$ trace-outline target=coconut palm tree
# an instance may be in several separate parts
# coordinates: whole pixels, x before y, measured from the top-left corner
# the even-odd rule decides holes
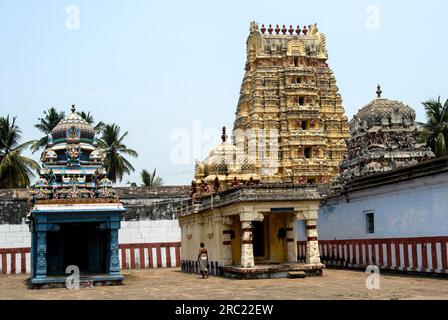
[[[427,119],[426,123],[418,123],[423,129],[420,136],[422,141],[424,141],[432,150],[437,157],[448,155],[448,98],[443,105],[439,96],[437,100],[431,99],[422,103],[425,109]]]
[[[38,140],[33,141],[31,148],[32,152],[34,153],[40,149],[46,146],[48,141],[48,134],[50,134],[53,129],[59,122],[65,118],[65,112],[59,112],[53,107],[52,107],[44,112],[45,117],[37,119],[40,121],[34,126],[46,135]]]
[[[91,115],[90,111],[86,113],[83,111],[79,112],[78,111],[78,115],[84,120],[91,125],[93,125],[95,121],[94,120],[93,115]],[[94,126],[94,130],[96,134],[100,134],[101,131],[104,127],[104,123],[101,121]]]
[[[152,174],[150,173],[145,169],[144,168],[141,172],[141,178],[143,183],[142,186],[151,187],[158,187],[163,185],[163,180],[161,177],[157,176],[156,175],[156,170],[155,168]]]
[[[131,149],[127,148],[123,141],[126,136],[127,136],[128,132],[126,132],[120,136],[120,127],[116,124],[108,124],[103,127],[101,138],[98,142],[100,147],[105,151],[105,164],[107,172],[107,176],[111,181],[116,182],[117,180],[121,181],[124,174],[129,174],[135,170],[131,163],[122,155],[125,154],[134,157],[138,156],[137,152]]]
[[[16,124],[16,117],[10,119],[9,115],[6,117],[0,117],[0,188],[12,189],[13,188],[23,188],[29,186],[30,182],[30,178],[34,176],[34,172],[39,171],[40,168],[37,162],[21,155],[22,151],[27,148],[33,143],[31,141],[20,144],[21,134],[21,130]]]

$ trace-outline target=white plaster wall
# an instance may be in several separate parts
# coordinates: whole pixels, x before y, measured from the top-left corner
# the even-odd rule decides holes
[[[20,224],[0,224],[0,248],[14,248],[31,247],[31,234],[28,225],[24,223]]]
[[[425,237],[444,236],[448,235],[448,208],[446,204],[448,197],[448,174],[442,174],[432,177],[425,177],[396,184],[383,186],[350,193],[350,202],[346,202],[344,198],[335,203],[334,201],[320,207],[318,222],[319,240],[388,238]],[[374,219],[375,233],[371,234],[366,233],[365,212],[374,212]]]
[[[176,220],[152,220],[130,221],[121,221],[121,228],[119,231],[119,243],[146,243],[169,242],[180,242],[181,233],[177,218]],[[31,247],[31,234],[26,223],[14,225],[12,224],[6,224],[0,225],[0,248],[14,248]]]
[[[181,238],[181,232],[177,219],[172,220],[151,220],[129,221],[121,221],[121,228],[119,231],[119,243],[146,243],[169,242],[180,242]]]
[[[306,241],[307,239],[306,230],[306,226],[305,221],[301,220],[298,220],[296,223],[296,229],[297,237],[297,241]]]

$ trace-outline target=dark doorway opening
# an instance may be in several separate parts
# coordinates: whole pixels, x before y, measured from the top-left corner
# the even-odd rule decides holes
[[[252,234],[253,232],[253,245],[254,257],[264,257],[265,255],[265,237],[264,222],[252,222],[253,229]]]
[[[304,151],[304,155],[306,159],[310,159],[311,158],[312,148],[310,147],[305,147]]]
[[[103,274],[107,272],[108,247],[109,243],[109,230],[101,230],[98,223],[61,223],[59,231],[47,233],[47,271],[48,275],[58,275],[65,274],[66,267],[73,264],[79,268],[81,274]]]

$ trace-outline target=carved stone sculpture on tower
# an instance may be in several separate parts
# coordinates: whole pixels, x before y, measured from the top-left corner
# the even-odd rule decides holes
[[[332,184],[338,188],[353,178],[391,170],[397,168],[411,165],[434,157],[433,151],[423,144],[418,143],[419,128],[415,125],[415,110],[399,101],[385,99],[381,97],[382,91],[379,85],[377,91],[377,98],[359,110],[350,122],[350,130],[351,138],[347,140],[348,154],[341,164],[340,173],[334,180]]]

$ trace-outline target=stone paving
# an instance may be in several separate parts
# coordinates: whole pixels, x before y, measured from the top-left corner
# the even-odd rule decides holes
[[[53,289],[29,290],[25,284],[28,275],[0,275],[0,299],[198,299],[202,300],[213,299],[252,299],[256,300],[271,299],[287,300],[296,299],[438,299],[448,299],[448,279],[397,275],[381,275],[380,290],[368,290],[365,286],[365,272],[346,270],[325,269],[323,277],[311,277],[303,279],[232,280],[219,277],[211,277],[207,279],[201,279],[199,275],[182,273],[179,269],[148,269],[142,270],[123,271],[126,278],[122,286],[83,288],[79,290]]]

